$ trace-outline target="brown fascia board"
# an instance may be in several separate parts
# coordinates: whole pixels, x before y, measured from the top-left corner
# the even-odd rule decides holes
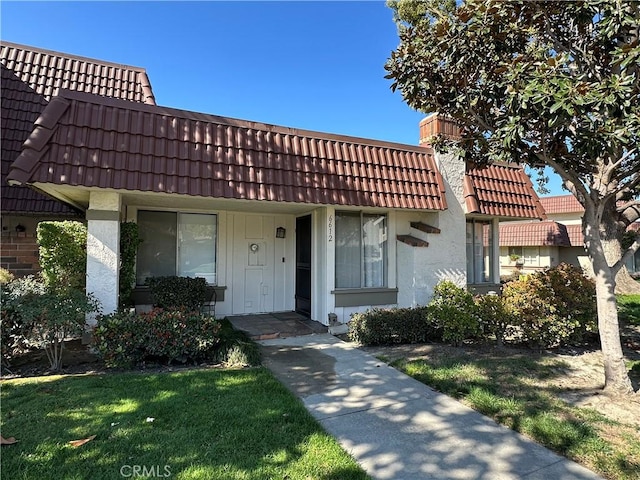
[[[0,45],[33,52],[64,58],[81,61],[82,62],[96,64],[133,71],[138,73],[141,87],[144,95],[144,104],[152,105],[156,105],[155,98],[149,78],[144,68],[120,63],[106,61],[99,59],[71,54],[68,53],[45,49],[28,45],[15,43],[10,41],[0,40]]]
[[[23,149],[21,153],[11,166],[7,178],[8,185],[21,185],[29,183],[34,169],[46,150],[46,145],[51,138],[59,121],[69,107],[70,103],[66,98],[59,97],[53,97],[35,123],[35,127],[23,145]]]

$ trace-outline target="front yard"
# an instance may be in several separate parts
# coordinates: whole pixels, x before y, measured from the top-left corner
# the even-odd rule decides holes
[[[640,399],[615,398],[602,394],[604,379],[601,352],[596,348],[565,348],[539,353],[523,348],[500,348],[481,342],[468,342],[459,348],[437,343],[417,345],[362,347],[402,371],[507,426],[528,436],[543,445],[611,479],[636,480],[640,478]],[[631,379],[637,387],[640,383],[640,296],[619,297],[622,339]]]
[[[184,479],[361,479],[368,478],[351,457],[346,454],[332,437],[325,433],[299,402],[264,368],[240,370],[206,369],[154,374],[136,373],[41,377],[2,381],[2,437],[16,437],[17,444],[2,447],[2,477],[14,480],[40,478],[89,479],[96,480],[145,476]],[[93,437],[82,446],[74,447],[69,442]]]

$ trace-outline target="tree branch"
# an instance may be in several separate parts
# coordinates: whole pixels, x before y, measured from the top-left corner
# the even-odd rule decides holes
[[[614,277],[622,267],[629,260],[634,256],[636,251],[640,248],[640,235],[636,235],[636,239],[632,245],[627,249],[621,259],[616,262],[611,268]]]

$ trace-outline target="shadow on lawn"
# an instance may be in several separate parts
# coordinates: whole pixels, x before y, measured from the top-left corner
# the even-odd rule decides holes
[[[462,355],[433,359],[408,361],[398,360],[391,365],[441,392],[458,399],[464,399],[474,409],[519,432],[528,434],[537,441],[561,454],[569,457],[583,444],[597,440],[597,434],[568,408],[551,396],[555,389],[543,388],[528,380],[557,378],[566,374],[570,366],[561,360],[555,360],[542,364],[537,363],[535,357],[513,355],[502,358],[488,358],[472,359]]]
[[[144,467],[155,476],[170,473],[171,478],[191,479],[228,478],[303,478],[307,477],[329,479],[366,478],[365,474],[347,457],[298,402],[264,369],[234,371],[196,370],[170,374],[128,374],[45,378],[40,381],[6,382],[2,389],[2,435],[17,437],[19,443],[11,447],[3,447],[3,474],[10,478],[78,478],[107,479],[120,478]],[[68,441],[85,438],[96,434],[94,440],[78,448],[70,447]]]

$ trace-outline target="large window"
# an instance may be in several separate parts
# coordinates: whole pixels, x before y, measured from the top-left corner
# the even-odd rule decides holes
[[[387,238],[386,215],[368,214],[360,212],[337,212],[335,225],[336,247],[336,263],[335,267],[336,277],[336,288],[361,288],[386,287],[387,271]]]
[[[150,211],[138,211],[138,223],[140,235],[142,242],[138,250],[137,263],[137,284],[144,284],[145,280],[150,277],[174,275],[193,277],[204,277],[209,284],[216,284],[216,246],[217,230],[216,215]]]
[[[467,220],[466,227],[466,245],[467,267],[467,280],[468,284],[488,283],[493,281],[493,244],[494,238],[493,223],[490,221],[483,221],[475,220]]]

